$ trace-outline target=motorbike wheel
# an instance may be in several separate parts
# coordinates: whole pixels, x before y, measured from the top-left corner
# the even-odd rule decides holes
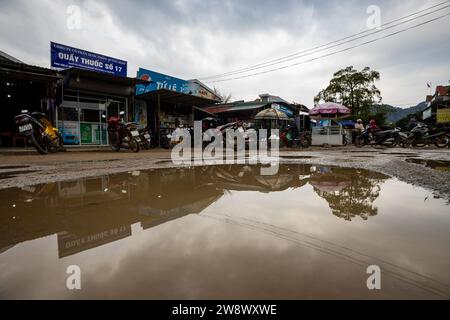
[[[138,153],[140,151],[140,147],[138,142],[133,138],[131,138],[129,144],[130,150],[136,153]]]
[[[304,136],[303,135],[300,139],[300,143],[301,147],[306,148],[310,147],[310,143],[308,138]]]
[[[434,142],[435,146],[439,148],[444,148],[449,145],[450,141],[450,136],[448,135],[442,135],[444,136],[438,137],[436,138]]]
[[[400,147],[403,148],[408,148],[409,146],[406,142],[402,141],[400,141],[399,144]]]
[[[426,143],[420,142],[417,142],[413,143],[413,146],[418,147],[420,148],[425,147]]]
[[[30,139],[31,143],[38,152],[39,153],[42,155],[46,155],[49,152],[46,146],[42,146],[39,142],[39,139],[36,138],[36,132],[34,132],[30,135]]]
[[[64,151],[65,149],[64,150],[63,138],[59,132],[56,133],[57,136],[50,144],[48,148],[48,151],[51,153],[56,153],[60,151]]]
[[[383,146],[385,146],[389,148],[393,148],[397,146],[397,141],[395,140],[391,140],[393,141],[385,141],[387,142],[383,143]]]
[[[141,144],[142,149],[146,150],[150,150],[152,147],[152,142],[153,142],[150,138],[150,141],[145,138],[146,137],[142,135],[141,137],[140,135],[141,141],[144,141]]]
[[[59,132],[57,133],[58,139],[58,151],[63,152],[67,151],[66,150],[65,146],[64,145],[64,139],[60,133]]]
[[[167,139],[162,139],[161,143],[161,147],[165,149],[170,149],[170,141]]]
[[[364,146],[365,144],[364,138],[360,136],[358,136],[357,138],[356,136],[355,142],[355,146],[360,148]]]

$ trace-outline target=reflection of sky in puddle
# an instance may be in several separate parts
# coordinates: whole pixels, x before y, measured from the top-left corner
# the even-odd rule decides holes
[[[450,259],[448,253],[450,215],[445,200],[433,199],[431,193],[376,173],[361,170],[290,165],[281,167],[279,176],[260,177],[257,168],[244,167],[196,168],[189,170],[166,169],[72,182],[27,188],[21,191],[1,190],[0,279],[2,298],[253,298],[434,298],[450,294]],[[81,266],[83,291],[73,293],[65,289],[66,268],[73,263]],[[366,287],[366,267],[372,264],[380,265],[383,271],[382,292],[369,292]],[[26,202],[32,196],[33,203]]]

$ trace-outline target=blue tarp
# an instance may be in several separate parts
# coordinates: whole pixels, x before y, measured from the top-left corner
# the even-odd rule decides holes
[[[347,127],[352,127],[356,124],[353,121],[349,120],[343,120],[345,121],[341,121],[339,122],[342,126]]]

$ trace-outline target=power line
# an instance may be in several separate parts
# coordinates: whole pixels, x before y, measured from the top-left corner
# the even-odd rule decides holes
[[[333,52],[317,57],[292,64],[259,72],[237,77],[232,78],[228,78],[220,80],[210,81],[206,81],[209,83],[215,83],[241,79],[273,72],[314,61],[323,58],[335,55],[344,52],[373,43],[399,34],[422,26],[441,19],[450,15],[448,12],[447,14],[434,18],[413,26],[406,28],[384,36],[380,37],[361,43],[357,45],[351,46],[338,51]]]
[[[233,75],[243,73],[268,67],[274,65],[282,64],[289,61],[296,60],[299,58],[307,56],[324,51],[350,43],[360,39],[368,37],[385,31],[407,23],[418,19],[423,17],[440,11],[449,7],[449,5],[439,9],[419,16],[399,23],[383,29],[382,30],[378,30],[369,34],[365,35],[340,43],[331,46],[325,47],[319,50],[289,58],[286,58],[277,62],[270,63],[263,66],[252,68],[247,69],[249,70],[238,72],[228,74]],[[222,78],[221,76],[217,78]],[[213,79],[215,78],[210,78]]]
[[[202,78],[204,80],[208,80],[216,78],[222,78],[222,77],[246,72],[266,67],[288,61],[295,59],[290,57],[296,56],[300,57],[305,56],[338,46],[347,43],[378,33],[402,24],[406,23],[449,7],[449,5],[439,9],[401,23],[390,27],[383,30],[378,30],[374,32],[371,30],[366,30],[362,32],[337,40],[330,42],[326,44],[292,54],[262,63],[245,68],[214,76]],[[441,3],[425,9],[421,10],[398,19],[393,20],[380,26],[380,28],[384,27],[391,24],[395,22],[418,14],[429,10],[447,3],[450,1],[446,1]],[[339,42],[367,33],[368,31],[373,33],[354,39],[333,46],[329,46],[330,45]],[[308,52],[312,52],[303,56],[298,56],[303,53],[307,53]],[[322,48],[327,46],[329,47],[316,51],[318,49]]]
[[[330,42],[326,44],[292,54],[248,67],[225,73],[219,75],[202,78],[202,80],[210,80],[247,72],[279,64],[306,56],[333,48],[376,34],[423,17],[437,12],[450,7],[449,5],[413,18],[385,28],[383,28],[396,22],[440,6],[450,2],[449,0],[427,8],[397,19],[391,21],[380,26],[380,27],[385,29],[375,31],[371,30],[367,30],[341,39]]]

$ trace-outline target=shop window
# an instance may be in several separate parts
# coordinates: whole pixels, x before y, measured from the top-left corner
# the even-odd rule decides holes
[[[58,107],[58,119],[61,121],[79,121],[79,118],[78,111],[76,108],[62,107]]]
[[[99,110],[83,109],[81,109],[81,116],[80,118],[81,122],[93,122],[97,123],[100,122],[100,117]]]

